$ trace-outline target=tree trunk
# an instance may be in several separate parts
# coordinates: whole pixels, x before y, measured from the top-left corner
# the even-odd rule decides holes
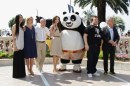
[[[97,0],[97,10],[98,14],[97,12],[99,23],[100,25],[100,21],[101,22],[105,21],[106,13],[106,0]]]

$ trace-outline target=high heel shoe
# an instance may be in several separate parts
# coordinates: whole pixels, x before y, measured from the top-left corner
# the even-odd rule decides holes
[[[34,76],[34,72],[32,71],[30,71],[30,75]]]
[[[31,74],[31,73],[29,69],[27,71],[28,76],[29,75]]]
[[[57,69],[53,69],[53,73],[58,73],[58,70]]]

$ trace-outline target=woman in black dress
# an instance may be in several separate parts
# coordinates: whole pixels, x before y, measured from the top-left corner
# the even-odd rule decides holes
[[[23,51],[24,45],[24,31],[23,27],[24,23],[23,22],[23,18],[21,14],[17,14],[19,15],[16,15],[15,19],[15,23],[12,28],[12,32],[13,42],[13,48],[14,52],[13,63],[13,78],[22,78],[26,76],[25,69],[24,55]]]
[[[24,35],[24,52],[26,61],[27,69],[29,74],[34,75],[32,68],[34,63],[34,58],[38,57],[37,56],[36,44],[35,31],[33,24],[33,18],[32,17],[28,17],[26,20],[26,23]]]

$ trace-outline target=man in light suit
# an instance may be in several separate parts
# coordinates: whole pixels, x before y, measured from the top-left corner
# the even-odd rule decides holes
[[[45,42],[47,38],[47,36],[50,36],[50,31],[49,30],[46,26],[46,19],[42,18],[40,20],[40,25],[35,27],[36,38],[37,52],[38,56],[35,60],[36,65],[41,73],[43,73],[43,70],[42,70],[45,58],[46,52],[46,43]]]
[[[108,57],[110,54],[110,74],[115,74],[114,68],[114,64],[115,54],[116,46],[120,38],[117,30],[114,26],[114,18],[112,17],[108,17],[106,22],[107,22],[108,25],[106,29],[103,30],[103,32],[106,37],[108,41],[104,41],[102,46],[103,54],[104,64],[103,62],[104,66],[104,74],[107,74],[108,72]]]

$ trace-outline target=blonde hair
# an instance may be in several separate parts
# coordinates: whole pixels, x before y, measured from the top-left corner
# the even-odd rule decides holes
[[[26,18],[26,23],[24,24],[28,25],[29,18],[30,19],[34,17],[30,16]]]

